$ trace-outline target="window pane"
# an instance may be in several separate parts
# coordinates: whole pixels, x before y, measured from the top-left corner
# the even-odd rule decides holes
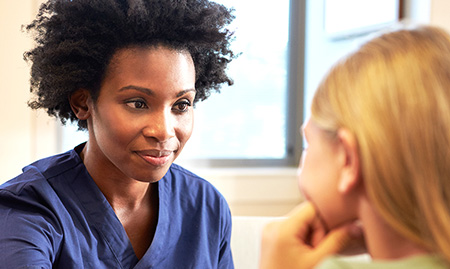
[[[211,159],[284,159],[287,155],[287,142],[286,135],[287,129],[288,63],[289,17],[289,0],[275,1],[247,0],[216,0],[228,7],[234,7],[236,18],[231,27],[235,32],[236,39],[232,44],[233,52],[243,53],[229,65],[229,74],[236,83],[230,87],[226,86],[222,88],[221,93],[213,93],[207,101],[198,103],[195,110],[195,125],[194,132],[186,147],[185,154],[188,158]]]

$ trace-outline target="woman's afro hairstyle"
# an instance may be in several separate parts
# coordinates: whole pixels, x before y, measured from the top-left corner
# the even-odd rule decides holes
[[[231,9],[207,0],[50,0],[41,6],[36,19],[25,28],[33,34],[37,46],[23,55],[25,59],[32,62],[31,71],[31,91],[37,96],[28,103],[32,109],[43,108],[47,110],[48,114],[59,118],[64,125],[68,120],[78,123],[79,129],[87,129],[86,121],[78,120],[72,111],[69,102],[70,95],[80,88],[89,90],[94,100],[98,97],[100,86],[111,58],[118,49],[135,46],[165,46],[172,49],[188,51],[193,59],[196,72],[196,101],[207,99],[213,89],[218,91],[223,83],[234,84],[225,72],[227,65],[236,56],[230,49],[230,42],[233,38],[233,33],[226,28],[234,18]]]

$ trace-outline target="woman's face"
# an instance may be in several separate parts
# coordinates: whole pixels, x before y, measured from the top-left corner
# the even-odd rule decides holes
[[[94,161],[97,170],[146,182],[156,182],[164,176],[172,163],[178,156],[191,135],[193,127],[193,103],[195,96],[195,71],[193,62],[189,53],[177,51],[161,47],[151,48],[120,49],[114,56],[104,78],[97,101],[90,105],[91,116],[88,120],[89,140],[88,144],[91,155],[89,161]]]
[[[307,143],[302,155],[300,166],[299,182],[300,188],[306,199],[311,201],[315,206],[321,218],[325,223],[328,228],[332,228],[340,224],[344,215],[340,206],[340,196],[338,190],[338,182],[340,167],[338,148],[338,142],[327,133],[319,128],[312,120],[308,120],[303,126],[304,137]]]

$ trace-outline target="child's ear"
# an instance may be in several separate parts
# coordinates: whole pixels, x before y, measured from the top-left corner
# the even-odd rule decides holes
[[[70,105],[72,110],[78,119],[82,120],[86,120],[90,117],[91,113],[92,106],[90,106],[91,98],[89,91],[84,89],[79,89],[72,94],[69,99]]]
[[[338,190],[342,193],[347,193],[354,189],[358,184],[361,179],[360,176],[360,159],[356,137],[349,130],[345,129],[339,129],[337,135],[339,140],[342,162],[342,168],[338,184]]]

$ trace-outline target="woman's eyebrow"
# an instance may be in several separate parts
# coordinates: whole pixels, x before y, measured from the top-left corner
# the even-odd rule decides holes
[[[175,96],[180,97],[184,95],[189,92],[193,92],[196,93],[196,90],[194,89],[186,89],[188,90],[183,90],[179,92],[179,93]]]
[[[125,86],[119,89],[119,92],[127,90],[136,90],[141,92],[147,95],[151,95],[151,96],[155,95],[154,91],[148,88],[143,87],[134,85],[127,85],[129,86]],[[196,93],[196,90],[194,89],[185,89],[187,90],[183,90],[177,93],[176,97],[179,97],[184,95],[189,92],[193,92]]]
[[[143,87],[133,85],[129,85],[124,87],[123,87],[119,89],[119,92],[127,90],[136,90],[141,92],[147,95],[155,95],[154,91],[150,89]]]

